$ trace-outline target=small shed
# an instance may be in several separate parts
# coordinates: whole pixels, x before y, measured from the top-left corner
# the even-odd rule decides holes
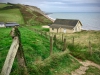
[[[5,27],[5,23],[4,22],[0,22],[0,27]]]
[[[4,25],[7,27],[10,27],[19,26],[19,24],[15,22],[8,22]]]
[[[59,33],[60,32],[67,33],[80,32],[82,29],[82,24],[79,20],[67,19],[56,19],[54,23],[51,25],[50,26],[50,32],[54,32]]]

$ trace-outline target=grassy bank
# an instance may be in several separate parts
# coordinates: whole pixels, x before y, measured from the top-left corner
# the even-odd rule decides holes
[[[87,59],[92,61],[98,64],[100,64],[100,31],[81,31],[83,32],[79,32],[71,34],[65,33],[67,34],[63,34],[63,38],[66,38],[67,46],[67,47],[71,52],[70,53],[74,56],[79,59],[86,60]],[[55,34],[57,35],[57,39],[62,40],[62,33],[57,33],[59,34]],[[91,47],[91,48],[90,50],[89,44]],[[73,36],[74,38],[74,43],[73,40]],[[89,43],[90,41],[90,44]]]
[[[24,5],[20,4],[14,4],[10,3],[4,4],[6,3],[0,3],[0,22],[16,22],[20,24],[25,26],[26,24],[30,26],[34,25],[38,25],[51,24],[52,22],[44,16],[41,14],[37,12],[35,12],[35,11],[30,9]]]
[[[77,58],[79,59],[86,60],[87,60],[87,59],[92,61],[98,64],[100,64],[100,31],[81,31],[83,32],[79,32],[71,34],[65,33],[67,34],[63,34],[63,38],[66,38],[67,46],[67,47],[70,51],[70,55],[71,54]],[[48,28],[43,28],[40,26],[34,26],[30,28],[34,28],[39,30],[43,30],[44,29],[44,31],[49,32],[49,29]],[[59,34],[54,33],[52,33],[57,35],[57,39],[61,41],[62,41],[62,33],[57,33]],[[91,50],[89,46],[90,45],[91,45]],[[73,36],[74,38],[74,43],[73,40]],[[88,43],[90,42],[90,44]]]
[[[0,22],[16,22],[20,24],[24,24],[23,16],[21,14],[20,10],[17,8],[13,9],[7,9],[9,10],[5,9],[7,10],[1,10],[0,8]],[[1,5],[1,4],[0,3],[0,5]]]
[[[75,59],[68,54],[68,52],[63,52],[54,46],[53,49],[53,53],[50,57],[50,47],[49,43],[50,44],[49,40],[30,30],[26,27],[21,27],[23,28],[19,28],[19,29],[21,33],[21,38],[24,51],[25,58],[27,63],[28,71],[30,74],[31,75],[51,75],[66,74],[70,74],[71,72],[72,71],[79,67],[80,65]],[[11,44],[12,40],[12,39],[9,34],[11,29],[12,28],[0,28],[0,41],[1,39],[0,44],[0,72],[2,68],[7,54]],[[11,71],[11,75],[15,75],[13,74],[20,75],[18,74],[20,70],[18,68],[18,64],[16,58],[15,60]]]

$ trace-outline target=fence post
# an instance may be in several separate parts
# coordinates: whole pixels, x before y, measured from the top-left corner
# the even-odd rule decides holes
[[[12,66],[16,55],[18,61],[19,69],[21,70],[21,74],[19,75],[28,75],[27,68],[26,67],[24,55],[22,45],[21,44],[20,33],[17,27],[15,25],[14,29],[13,27],[10,33],[12,37],[13,41],[13,42],[8,53],[7,57],[5,61],[5,63],[2,70],[1,75],[9,75],[12,68]],[[15,42],[14,43],[14,41],[15,41]]]
[[[63,41],[63,33],[62,35],[62,43]]]
[[[53,39],[54,41],[54,45],[56,45],[56,34],[55,34]]]
[[[73,44],[74,46],[74,36],[72,42]]]
[[[92,54],[91,42],[89,40],[89,50],[91,56]]]
[[[50,38],[50,56],[52,54],[53,48],[53,40],[51,36]]]
[[[64,40],[63,51],[67,50],[66,49],[66,39],[64,37]]]

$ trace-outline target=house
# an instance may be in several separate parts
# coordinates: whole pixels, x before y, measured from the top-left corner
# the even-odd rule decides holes
[[[0,22],[0,27],[5,27],[5,23],[4,22]]]
[[[10,27],[19,26],[19,24],[15,22],[8,22],[4,25],[7,27]]]
[[[51,25],[50,26],[50,32],[54,32],[59,33],[60,32],[67,33],[80,32],[82,29],[82,24],[79,20],[67,19],[56,19],[54,23]]]

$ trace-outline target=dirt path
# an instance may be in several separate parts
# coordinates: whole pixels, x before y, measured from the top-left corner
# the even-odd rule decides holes
[[[73,75],[82,75],[86,73],[85,71],[89,69],[89,66],[93,66],[99,69],[100,69],[100,65],[96,64],[95,63],[88,60],[84,61],[81,61],[77,59],[80,64],[81,64],[83,65],[79,67],[81,68],[77,69],[70,74]]]

